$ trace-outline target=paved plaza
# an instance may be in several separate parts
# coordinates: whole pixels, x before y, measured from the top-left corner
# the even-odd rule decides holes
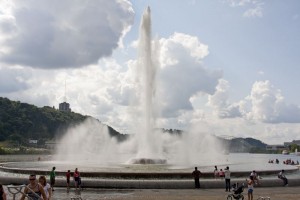
[[[84,189],[79,193],[72,189],[68,193],[65,188],[57,188],[54,192],[53,200],[79,199],[79,197],[84,200],[100,200],[104,199],[109,200],[139,200],[137,199],[146,200],[200,200],[224,200],[229,193],[224,191],[223,189],[121,189],[123,190],[115,189]],[[300,187],[267,187],[263,188],[254,188],[254,198],[255,200],[259,198],[259,196],[268,197],[272,200],[300,200]],[[247,199],[246,195],[246,188],[244,192],[245,200]],[[12,199],[11,194],[8,199]]]

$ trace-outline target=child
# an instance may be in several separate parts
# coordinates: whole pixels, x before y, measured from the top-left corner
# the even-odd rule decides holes
[[[223,170],[221,168],[219,172],[219,176],[222,180],[225,176],[225,174]]]

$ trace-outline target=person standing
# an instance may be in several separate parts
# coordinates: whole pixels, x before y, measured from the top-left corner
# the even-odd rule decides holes
[[[0,200],[4,200],[8,199],[6,198],[6,194],[3,188],[3,186],[4,185],[0,184]]]
[[[254,184],[254,177],[252,176],[250,176],[250,180],[248,180],[246,179],[248,186],[248,200],[253,200],[253,196]]]
[[[217,166],[215,166],[214,172],[214,176],[216,180],[219,176],[219,172]]]
[[[253,170],[250,175],[251,176],[252,176],[255,184],[258,185],[259,185],[259,177],[256,171],[254,170]]]
[[[40,176],[39,179],[39,183],[42,185],[47,198],[47,200],[50,200],[52,195],[51,187],[49,183],[47,183],[46,178],[45,176]]]
[[[288,180],[285,175],[284,172],[284,170],[280,170],[282,171],[278,174],[278,179],[279,177],[282,181],[283,179],[284,186],[288,186]]]
[[[201,173],[197,168],[196,166],[195,169],[192,173],[192,174],[194,178],[195,184],[195,188],[198,189],[200,188],[200,179],[199,181]]]
[[[230,185],[230,177],[231,173],[228,166],[227,166],[224,171],[225,177],[225,184],[226,192],[229,191],[230,193],[230,188],[231,190]]]
[[[80,185],[79,186],[80,172],[79,173],[78,168],[76,168],[74,172],[74,176],[73,174],[74,178],[75,184],[76,191],[77,189]]]
[[[53,192],[54,190],[55,180],[56,174],[55,173],[56,167],[53,167],[51,172],[50,173],[50,183],[52,190]]]
[[[222,180],[223,179],[225,178],[225,174],[223,170],[221,168],[219,172],[219,176]]]
[[[71,173],[69,169],[66,174],[67,187],[67,191],[69,191],[70,187],[70,181]]]

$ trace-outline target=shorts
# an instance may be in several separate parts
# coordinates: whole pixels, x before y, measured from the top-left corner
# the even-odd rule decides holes
[[[248,193],[253,193],[253,189],[248,189]]]
[[[69,185],[70,181],[70,178],[67,178],[67,182]]]
[[[55,184],[55,178],[51,178],[50,180],[50,184],[53,185]]]

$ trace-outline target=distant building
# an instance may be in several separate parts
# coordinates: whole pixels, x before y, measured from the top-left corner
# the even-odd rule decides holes
[[[268,145],[266,146],[266,150],[286,150],[287,149],[286,146],[278,144],[279,145]]]
[[[70,105],[69,103],[65,102],[61,103],[59,105],[59,111],[70,112],[71,112]]]
[[[30,144],[37,144],[38,142],[38,140],[29,139],[28,142]]]

